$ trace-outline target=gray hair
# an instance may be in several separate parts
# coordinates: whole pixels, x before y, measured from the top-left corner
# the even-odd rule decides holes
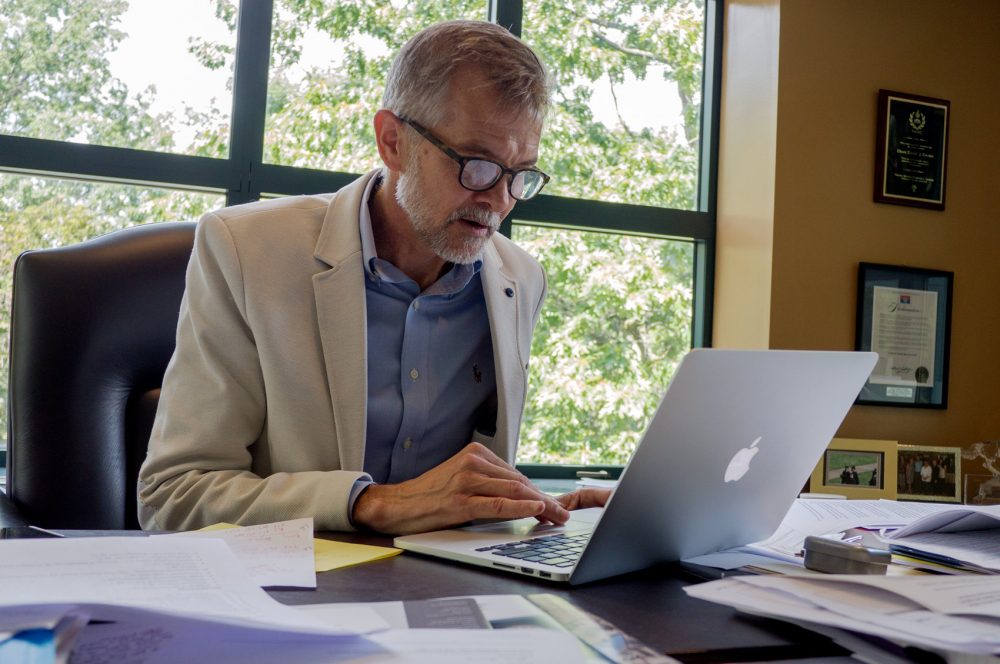
[[[398,115],[404,115],[418,122],[432,126],[443,120],[446,113],[452,76],[463,65],[477,66],[484,75],[484,83],[492,87],[497,97],[498,111],[526,113],[539,124],[543,121],[549,105],[551,85],[547,71],[537,55],[523,42],[501,26],[483,21],[457,20],[437,24],[420,31],[402,47],[391,65],[383,98],[382,106]]]

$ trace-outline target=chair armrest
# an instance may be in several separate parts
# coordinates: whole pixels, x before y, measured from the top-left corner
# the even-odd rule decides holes
[[[29,525],[28,521],[24,519],[17,508],[5,493],[0,492],[0,527],[17,527]]]

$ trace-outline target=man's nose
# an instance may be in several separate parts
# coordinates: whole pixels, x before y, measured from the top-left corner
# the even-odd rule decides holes
[[[516,201],[510,194],[508,186],[510,175],[505,172],[500,179],[489,189],[480,192],[476,192],[474,199],[477,203],[486,203],[489,207],[491,211],[505,217],[513,208]]]

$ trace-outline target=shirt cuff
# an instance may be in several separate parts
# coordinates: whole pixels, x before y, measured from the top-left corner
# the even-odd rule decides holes
[[[348,519],[352,527],[356,527],[353,521],[353,512],[355,504],[358,499],[365,490],[374,483],[370,476],[366,474],[356,480],[350,491],[347,512]]]

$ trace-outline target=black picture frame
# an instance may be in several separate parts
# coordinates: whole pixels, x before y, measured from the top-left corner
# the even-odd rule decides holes
[[[861,262],[858,269],[855,349],[865,351],[877,351],[881,358],[855,401],[859,404],[920,408],[947,409],[947,396],[954,273],[940,270]],[[880,310],[876,319],[876,299]]]
[[[875,202],[942,210],[945,206],[948,136],[950,117],[950,101],[888,90],[879,90],[874,195]]]

